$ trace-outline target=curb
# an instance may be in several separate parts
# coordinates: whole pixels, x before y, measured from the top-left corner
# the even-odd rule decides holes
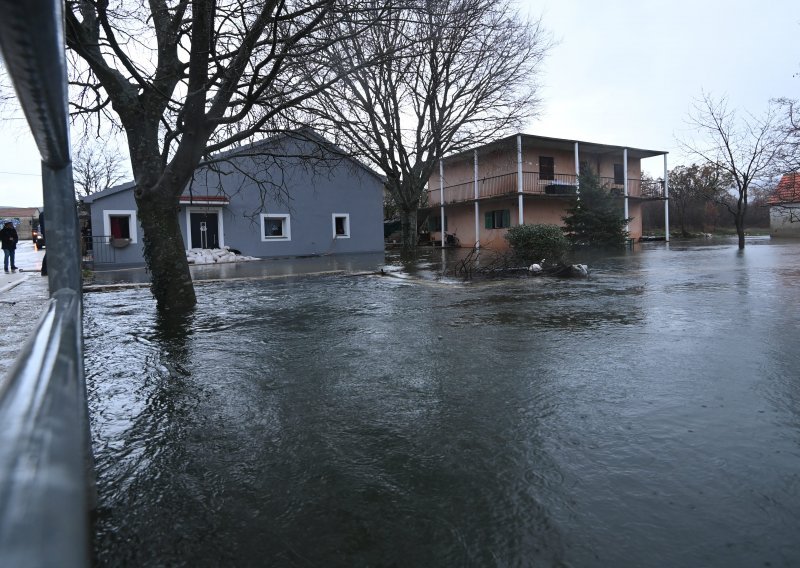
[[[0,294],[1,294],[10,290],[17,286],[28,279],[30,275],[26,275],[21,278],[4,286],[0,287]]]

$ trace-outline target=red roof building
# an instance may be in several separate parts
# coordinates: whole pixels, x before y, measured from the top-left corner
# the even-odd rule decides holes
[[[794,172],[783,175],[775,191],[768,201],[771,204],[779,204],[800,203],[800,172]]]
[[[775,191],[769,199],[770,209],[770,232],[773,237],[789,237],[796,238],[800,237],[800,172],[794,172],[783,175]]]

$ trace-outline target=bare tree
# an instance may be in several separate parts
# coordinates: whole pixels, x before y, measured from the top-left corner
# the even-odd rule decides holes
[[[778,127],[780,132],[786,139],[781,157],[782,167],[782,173],[796,172],[800,171],[800,103],[796,100],[785,98],[781,98],[776,101],[782,111],[782,117]]]
[[[300,103],[325,89],[351,69],[345,64],[333,69],[327,60],[327,50],[341,41],[342,21],[351,33],[361,33],[381,18],[382,5],[373,1],[368,6],[359,0],[162,0],[130,3],[120,0],[65,0],[67,44],[71,54],[71,101],[76,115],[86,118],[87,129],[108,121],[125,132],[136,187],[134,193],[144,236],[144,256],[151,273],[151,289],[161,311],[187,312],[197,303],[176,213],[179,197],[200,163],[212,154],[286,128],[291,124],[291,113]]]
[[[771,183],[781,155],[785,148],[786,136],[777,128],[779,117],[776,105],[772,102],[763,116],[748,114],[744,117],[738,116],[736,110],[729,110],[725,98],[716,99],[705,92],[690,114],[690,124],[700,136],[699,140],[680,141],[683,149],[700,160],[708,167],[718,170],[720,177],[729,181],[729,190],[706,195],[708,199],[723,206],[732,215],[737,232],[739,250],[745,247],[744,228],[751,190],[763,184]]]
[[[353,34],[350,25],[345,23],[343,33],[351,39],[336,46],[339,62],[355,61],[359,69],[316,98],[310,111],[320,117],[340,144],[366,159],[386,176],[386,187],[399,211],[402,224],[402,244],[405,249],[415,246],[417,237],[417,211],[425,195],[426,185],[438,162],[444,155],[487,142],[520,127],[525,120],[536,114],[539,104],[536,80],[551,41],[538,22],[524,22],[506,1],[484,0],[418,0],[409,5],[393,8],[387,16],[387,26],[372,28],[365,34]],[[378,65],[366,66],[368,60],[379,60]]]
[[[125,158],[115,149],[105,146],[83,144],[75,153],[73,160],[73,176],[76,192],[78,197],[88,196],[118,184],[126,178]]]
[[[677,223],[681,230],[682,236],[688,236],[687,223],[690,211],[695,210],[703,211],[705,203],[709,201],[714,202],[725,201],[725,196],[730,197],[724,190],[730,186],[722,176],[721,171],[715,164],[706,163],[702,165],[693,164],[689,166],[678,166],[669,171],[669,199],[671,208],[675,215]]]

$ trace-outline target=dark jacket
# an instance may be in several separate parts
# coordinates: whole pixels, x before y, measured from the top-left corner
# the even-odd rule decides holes
[[[18,235],[16,231],[13,227],[8,227],[4,226],[0,231],[0,240],[2,240],[2,249],[12,250],[16,249],[16,244],[19,240]]]

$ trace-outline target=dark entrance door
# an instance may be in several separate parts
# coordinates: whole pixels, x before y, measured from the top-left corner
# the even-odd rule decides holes
[[[191,248],[197,248],[210,249],[219,247],[218,213],[190,213]]]

